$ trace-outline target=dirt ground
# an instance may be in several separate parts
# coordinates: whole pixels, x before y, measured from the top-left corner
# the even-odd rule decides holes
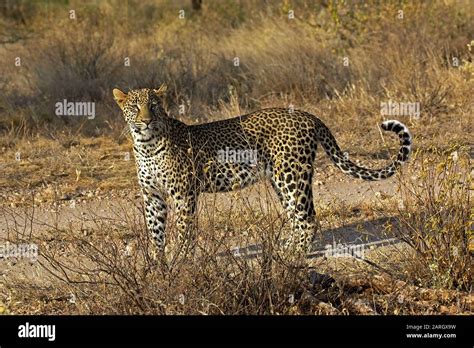
[[[29,189],[22,187],[19,173],[17,182],[9,178],[10,187],[2,192],[8,192],[0,207],[0,237],[4,240],[20,239],[39,241],[39,260],[41,260],[42,248],[56,248],[60,259],[68,263],[82,258],[77,250],[62,238],[70,231],[79,232],[83,237],[99,240],[104,238],[104,225],[120,226],[120,232],[112,237],[122,245],[125,250],[136,242],[138,236],[128,229],[130,224],[143,223],[141,195],[135,178],[133,160],[116,159],[114,163],[101,165],[118,168],[114,175],[126,173],[129,177],[120,181],[107,177],[101,182],[81,178],[79,174],[66,171],[56,179],[48,176],[51,166],[35,166],[27,157],[25,164],[13,163],[27,171],[32,170],[33,176],[29,179],[33,187]],[[369,280],[378,284],[361,284],[368,281],[361,271],[362,262],[354,259],[328,256],[327,249],[338,245],[362,247],[368,260],[385,263],[391,258],[398,258],[409,251],[406,245],[393,234],[387,231],[386,224],[397,220],[389,214],[376,212],[385,210],[392,211],[399,200],[398,177],[379,182],[365,182],[342,175],[322,154],[315,164],[316,171],[313,187],[315,194],[314,200],[320,219],[320,230],[316,236],[312,251],[308,256],[307,264],[316,270],[316,276],[321,272],[342,277],[346,286],[387,288],[389,281],[383,273]],[[199,218],[205,227],[209,212],[216,216],[230,214],[231,218],[217,221],[216,233],[239,226],[239,219],[250,210],[259,215],[283,214],[275,195],[267,183],[263,182],[235,192],[217,194],[203,194],[199,201]],[[54,278],[42,263],[18,259],[2,259],[0,263],[0,274],[7,280],[22,281],[31,286],[49,288],[55,284]],[[420,305],[418,298],[404,300],[404,305],[411,301],[416,308],[423,308],[424,313],[472,313],[472,295],[459,293],[455,296],[448,294],[445,302],[434,302],[430,305]],[[228,247],[219,249],[219,256],[229,250],[250,260],[260,256],[261,246],[255,239],[242,239],[239,235],[244,229],[229,237]],[[372,314],[379,313],[366,303],[363,295],[358,299],[349,300],[346,304],[355,313]],[[8,312],[25,312],[23,300],[18,300],[16,306],[12,301],[14,297],[11,292],[2,300],[9,303]],[[405,283],[394,286],[403,298],[412,296],[419,291]],[[51,303],[49,296],[63,299],[69,309],[61,308],[66,313],[74,313],[78,310],[69,308],[69,295],[49,295],[45,292],[42,302]],[[322,313],[333,314],[340,312],[331,305],[325,305],[324,301],[318,304]],[[104,159],[114,157],[107,154],[107,146],[96,150],[95,157]],[[79,149],[72,150],[81,153],[88,145],[73,145]],[[383,166],[384,160],[372,161],[372,166]],[[49,306],[44,305],[34,307],[41,313]],[[89,183],[92,188],[87,188],[81,180]],[[37,177],[48,177],[43,183]],[[412,168],[406,168],[407,176]],[[131,188],[123,188],[125,182]],[[59,160],[53,166],[62,164]],[[424,297],[436,296],[430,293]],[[455,297],[458,304],[453,305]],[[173,222],[173,213],[169,218]]]

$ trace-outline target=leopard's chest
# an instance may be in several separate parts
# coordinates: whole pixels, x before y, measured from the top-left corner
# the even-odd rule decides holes
[[[152,147],[147,149],[135,147],[135,154],[138,178],[141,186],[162,191],[170,191],[174,182],[182,169],[179,163],[183,163],[167,144],[156,144]]]

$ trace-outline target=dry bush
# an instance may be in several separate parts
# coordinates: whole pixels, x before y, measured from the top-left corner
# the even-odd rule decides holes
[[[472,180],[469,153],[462,147],[443,152],[433,148],[431,152],[418,152],[414,158],[418,165],[416,180],[407,180],[401,182],[401,197],[399,213],[399,226],[400,238],[414,250],[414,254],[406,253],[407,258],[413,257],[405,268],[407,278],[419,286],[470,291],[472,286],[472,263],[469,247],[469,242],[473,237],[472,184]]]
[[[380,103],[377,98],[420,102],[424,112],[434,116],[447,111],[457,103],[457,98],[466,87],[458,77],[460,68],[453,72],[452,58],[457,56],[462,67],[471,61],[465,45],[471,41],[474,29],[467,19],[472,3],[418,3],[408,4],[388,3],[358,4],[298,2],[292,6],[287,2],[263,5],[255,1],[231,2],[207,1],[199,13],[194,13],[188,0],[174,3],[130,2],[127,8],[108,1],[98,4],[70,4],[77,12],[78,20],[70,20],[59,2],[50,7],[38,6],[37,15],[30,22],[36,36],[2,57],[10,60],[20,49],[28,64],[26,70],[5,69],[6,81],[10,81],[3,98],[11,106],[3,112],[11,117],[20,114],[33,129],[44,131],[44,124],[50,123],[61,128],[73,124],[88,135],[97,125],[102,133],[117,132],[119,127],[110,128],[106,122],[118,113],[109,92],[116,86],[126,89],[140,87],[155,87],[165,81],[170,87],[168,102],[174,115],[178,105],[186,105],[186,119],[190,121],[209,119],[209,114],[231,98],[230,90],[236,90],[242,110],[255,109],[269,100],[282,99],[289,103],[313,106],[322,101],[362,96],[353,101],[359,111],[375,112]],[[75,121],[54,116],[54,103],[63,99],[96,101],[99,119],[76,125]],[[181,7],[187,14],[186,20],[180,20],[176,14]],[[297,16],[294,20],[288,19],[288,9],[294,9]],[[7,127],[24,127],[20,121],[13,125],[6,120]],[[403,21],[396,17],[400,7],[404,12]],[[123,66],[125,57],[130,57],[130,67]],[[343,57],[349,58],[349,66],[343,64]],[[239,57],[239,66],[234,66],[234,59]],[[437,25],[440,17],[444,25]],[[45,16],[46,9],[53,13]]]
[[[123,206],[118,212],[120,219],[105,221],[97,219],[90,233],[85,234],[80,230],[51,230],[54,239],[40,242],[41,255],[40,264],[49,274],[49,278],[63,296],[74,293],[76,300],[75,311],[81,313],[156,314],[278,314],[301,313],[306,304],[301,295],[311,289],[308,274],[308,268],[282,259],[278,241],[284,224],[275,213],[275,207],[268,207],[274,214],[258,214],[246,203],[241,207],[219,212],[219,208],[210,206],[200,213],[204,220],[198,233],[199,239],[195,256],[184,259],[172,256],[175,244],[174,227],[171,222],[168,233],[170,244],[168,262],[155,264],[150,257],[151,247],[142,216],[137,209],[131,213]],[[248,252],[243,249],[238,251],[234,250],[236,246],[249,246]]]

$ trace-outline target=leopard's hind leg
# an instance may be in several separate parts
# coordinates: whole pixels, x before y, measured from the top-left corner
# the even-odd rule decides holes
[[[289,251],[295,251],[299,254],[304,254],[310,251],[311,245],[314,235],[316,229],[315,214],[312,191],[312,179],[313,173],[312,166],[307,164],[301,164],[295,161],[290,160],[282,164],[276,165],[273,169],[271,180],[273,186],[285,210],[291,226],[291,233],[285,244],[285,248]]]

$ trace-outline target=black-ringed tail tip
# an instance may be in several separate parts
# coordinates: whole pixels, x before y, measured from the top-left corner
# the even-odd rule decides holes
[[[383,122],[381,126],[383,130],[387,131],[391,131],[395,133],[399,136],[400,140],[400,144],[401,146],[397,157],[397,161],[401,164],[407,161],[411,152],[412,138],[411,134],[407,127],[402,123],[396,120],[388,120]]]

